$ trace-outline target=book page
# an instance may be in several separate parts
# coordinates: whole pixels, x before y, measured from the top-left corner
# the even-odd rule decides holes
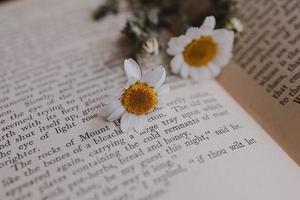
[[[105,101],[114,89],[125,83],[125,75],[123,71],[123,61],[127,54],[126,47],[120,40],[120,32],[129,13],[124,12],[116,16],[110,16],[98,23],[92,22],[90,14],[99,4],[98,0],[89,1],[75,0],[29,0],[16,2],[0,7],[0,69],[0,199],[24,200],[29,199],[54,200],[95,200],[100,199],[123,200],[183,199],[252,199],[295,200],[299,199],[298,187],[300,183],[299,168],[287,155],[268,135],[224,90],[215,80],[197,83],[179,78],[169,74],[167,81],[171,88],[171,93],[165,108],[159,108],[148,116],[149,128],[140,133],[130,132],[125,134],[120,130],[119,121],[107,122],[99,115]],[[143,69],[161,64],[158,58],[143,63]]]
[[[300,137],[299,133],[300,127],[300,29],[300,3],[298,0],[280,1],[273,0],[269,1],[247,1],[241,0],[238,5],[239,17],[245,26],[243,34],[237,44],[234,55],[234,60],[225,71],[220,78],[220,82],[226,89],[233,96],[252,114],[270,132],[272,137],[285,149],[292,158],[300,164]]]

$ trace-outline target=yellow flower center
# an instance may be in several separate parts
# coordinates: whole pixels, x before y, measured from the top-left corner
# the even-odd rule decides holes
[[[150,86],[147,83],[137,82],[127,88],[123,93],[121,98],[121,102],[124,107],[127,111],[127,112],[138,115],[142,115],[152,111],[156,106],[158,101],[156,89]]]
[[[199,68],[204,66],[208,64],[216,55],[218,50],[218,45],[213,39],[211,36],[201,36],[199,39],[193,40],[186,46],[183,52],[183,56],[186,63],[193,67]]]

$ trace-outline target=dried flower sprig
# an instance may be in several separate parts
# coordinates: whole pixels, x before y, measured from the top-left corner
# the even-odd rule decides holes
[[[235,16],[237,9],[235,0],[187,0],[183,1],[179,0],[127,0],[133,13],[131,18],[128,19],[122,32],[127,37],[132,40],[132,45],[134,48],[132,56],[137,58],[137,55],[148,56],[153,55],[157,55],[159,49],[158,36],[162,28],[163,29],[168,30],[174,36],[186,31],[190,27],[199,27],[203,21],[205,17],[211,15],[216,17],[216,28],[226,28],[232,30],[235,34],[235,39],[238,38],[242,31],[242,25],[238,19]],[[98,16],[94,19],[98,19],[110,13],[114,13],[118,12],[118,7],[119,5],[118,0],[108,0],[104,5],[100,6],[94,16]]]
[[[119,10],[118,3],[119,3],[118,0],[106,0],[106,2],[102,5],[97,8],[94,12],[92,17],[93,17],[94,20],[99,20],[105,16],[109,14],[117,14]]]
[[[158,38],[152,37],[149,38],[142,42],[140,53],[141,51],[142,56],[147,57],[154,55],[158,55],[159,53],[159,45],[157,39]]]
[[[122,32],[123,33],[130,39],[131,39],[134,44],[136,51],[134,52],[134,56],[135,58],[137,53],[145,57],[147,57],[151,55],[158,55],[159,53],[159,47],[158,40],[156,36],[155,32],[152,27],[156,27],[156,26],[158,22],[158,17],[156,12],[151,13],[140,12],[135,15],[131,19],[127,20],[126,24]]]
[[[225,26],[228,29],[233,31],[235,35],[235,39],[237,40],[239,39],[241,35],[244,30],[243,23],[242,25],[241,21],[237,18],[234,17],[227,21],[227,22]]]

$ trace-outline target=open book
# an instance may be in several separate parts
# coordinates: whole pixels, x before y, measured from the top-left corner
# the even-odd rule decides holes
[[[149,116],[150,127],[140,134],[134,132],[124,133],[119,129],[119,122],[106,122],[99,113],[104,101],[116,87],[124,83],[123,61],[127,54],[126,46],[120,42],[120,32],[129,14],[125,7],[120,14],[107,17],[97,24],[91,20],[91,13],[99,4],[99,0],[84,1],[80,0],[23,0],[0,5],[0,172],[0,199],[29,200],[68,199],[93,200],[100,199],[123,200],[185,199],[194,200],[202,199],[211,200],[229,199],[300,200],[300,169],[296,163],[300,163],[300,59],[300,6],[298,0],[284,1],[252,1],[240,0],[239,5],[240,17],[245,25],[245,32],[236,46],[234,59],[226,68],[219,79],[199,83],[182,79],[169,73],[167,81],[171,88],[171,93],[165,108],[158,109]],[[161,64],[169,65],[163,59],[141,60],[141,65],[144,69]]]

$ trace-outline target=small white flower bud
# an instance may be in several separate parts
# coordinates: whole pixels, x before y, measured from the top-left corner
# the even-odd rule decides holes
[[[159,53],[159,45],[157,39],[155,37],[151,37],[147,39],[142,43],[141,48],[141,54],[146,57],[152,55],[158,55]]]
[[[239,33],[240,33],[244,31],[244,29],[243,25],[239,19],[237,18],[231,18],[229,22],[229,26],[232,27],[230,28]]]

